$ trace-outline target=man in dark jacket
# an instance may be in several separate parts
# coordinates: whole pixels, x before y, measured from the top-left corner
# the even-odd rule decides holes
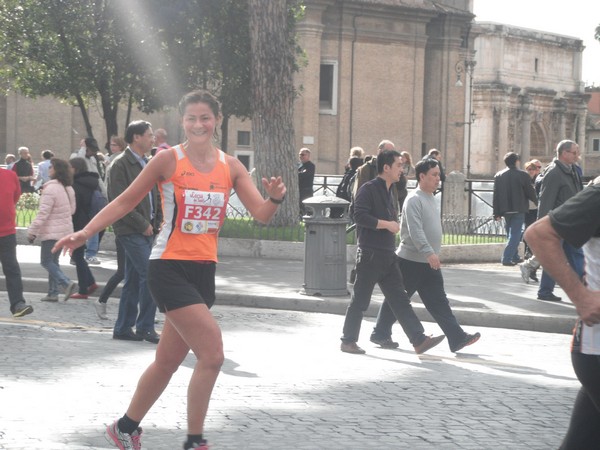
[[[113,332],[113,338],[123,340],[145,340],[158,344],[159,337],[154,328],[156,306],[149,291],[147,283],[147,269],[154,237],[160,223],[160,210],[156,186],[131,212],[113,224],[114,233],[125,251],[125,280],[120,300],[118,316]],[[125,137],[128,147],[112,162],[109,172],[108,194],[110,202],[123,192],[141,172],[146,164],[146,156],[154,146],[154,136],[151,124],[145,121],[133,121],[127,128]],[[136,333],[131,330],[135,323]]]
[[[313,196],[313,187],[316,168],[315,164],[310,160],[311,156],[311,151],[307,148],[302,148],[299,153],[299,158],[300,162],[298,168],[299,197],[300,203],[300,211],[303,215],[305,211],[303,200],[304,200]]]
[[[373,157],[358,168],[356,172],[356,178],[353,187],[352,197],[355,197],[359,189],[362,185],[378,176],[377,163],[377,157]],[[399,180],[393,184],[393,188],[391,194],[393,197],[395,206],[399,214],[402,210],[404,201],[407,195],[407,179],[403,172],[401,174]],[[385,139],[380,142],[378,146],[378,154],[385,150],[396,150],[395,145],[392,141]],[[401,155],[402,165],[404,161]]]
[[[575,164],[579,158],[579,146],[571,140],[563,140],[556,147],[556,157],[548,167],[538,176],[540,187],[538,211],[538,219],[545,217],[548,213],[561,205],[582,190],[582,182]],[[579,276],[583,278],[584,266],[584,258],[582,249],[573,246],[565,241],[563,244],[563,248],[570,264],[573,269]],[[547,301],[559,301],[562,299],[553,293],[555,281],[544,269],[540,282],[537,299]]]
[[[359,190],[356,197],[354,215],[357,226],[358,245],[355,268],[356,276],[354,283],[352,296],[346,313],[342,336],[341,351],[354,354],[365,354],[364,350],[357,345],[363,316],[369,305],[374,287],[377,283],[385,296],[385,300],[413,346],[416,353],[421,354],[438,344],[444,339],[444,335],[433,337],[426,336],[422,325],[415,313],[406,292],[401,272],[396,261],[395,246],[395,236],[399,231],[398,214],[392,194],[393,184],[398,182],[403,169],[401,154],[394,150],[383,150],[377,157],[378,177],[365,183]],[[389,338],[373,341],[384,348],[394,348],[399,346]]]
[[[32,193],[34,190],[32,183],[35,179],[33,166],[31,162],[31,158],[29,150],[27,147],[20,147],[18,151],[20,159],[13,164],[12,169],[18,176],[22,193]]]
[[[504,160],[507,168],[497,173],[494,178],[493,203],[493,214],[495,219],[499,220],[504,216],[507,236],[508,240],[502,256],[502,264],[506,266],[513,266],[521,262],[518,253],[518,248],[522,237],[525,215],[529,209],[529,199],[537,205],[537,197],[528,174],[519,168],[520,157],[517,153],[510,152],[505,155]]]

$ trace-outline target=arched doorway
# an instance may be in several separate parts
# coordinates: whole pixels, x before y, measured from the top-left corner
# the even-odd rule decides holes
[[[531,157],[542,157],[546,156],[547,152],[547,146],[546,141],[545,134],[541,126],[536,122],[532,122],[530,128],[530,153]]]

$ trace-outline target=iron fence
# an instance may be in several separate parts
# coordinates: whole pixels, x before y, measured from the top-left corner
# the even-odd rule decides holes
[[[465,188],[469,193],[469,214],[465,216],[450,214],[442,214],[442,225],[444,236],[444,244],[450,244],[454,245],[502,242],[505,237],[504,225],[503,221],[495,221],[491,214],[491,189],[488,181],[474,180],[467,180]],[[300,242],[304,242],[305,228],[301,220],[297,225],[284,227],[260,224],[252,219],[237,196],[236,192],[232,191],[224,225],[220,233],[222,237],[264,240],[274,240]],[[27,227],[32,222],[37,213],[39,201],[39,194],[23,194],[17,205],[17,227]],[[336,187],[342,179],[342,175],[315,175],[314,194],[319,195],[335,196]],[[348,229],[347,240],[349,244],[355,243],[354,227],[350,225]],[[414,189],[414,183],[409,183],[409,189]]]

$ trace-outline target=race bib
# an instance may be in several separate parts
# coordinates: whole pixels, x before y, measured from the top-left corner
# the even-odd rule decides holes
[[[226,201],[225,194],[220,192],[208,192],[186,189],[183,193],[183,207],[181,225],[181,232],[189,234],[202,234],[209,233],[213,234],[217,233],[224,219],[226,210]]]

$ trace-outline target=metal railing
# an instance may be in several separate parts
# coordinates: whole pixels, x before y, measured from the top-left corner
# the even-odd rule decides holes
[[[469,212],[467,216],[448,214],[442,215],[442,225],[444,236],[444,243],[457,245],[502,242],[505,236],[504,223],[493,219],[491,211],[491,199],[493,182],[486,180],[466,180],[465,190],[468,192]],[[292,227],[279,227],[260,224],[252,219],[237,196],[236,192],[232,191],[226,214],[226,219],[219,236],[225,237],[264,240],[275,240],[304,242],[305,226],[302,222]],[[17,206],[17,227],[27,227],[32,222],[37,213],[39,201],[39,194],[23,194]],[[315,175],[314,195],[322,195],[333,196],[343,175]],[[347,243],[355,243],[355,234],[352,227],[348,227]],[[410,183],[409,189],[414,189],[414,183]]]

